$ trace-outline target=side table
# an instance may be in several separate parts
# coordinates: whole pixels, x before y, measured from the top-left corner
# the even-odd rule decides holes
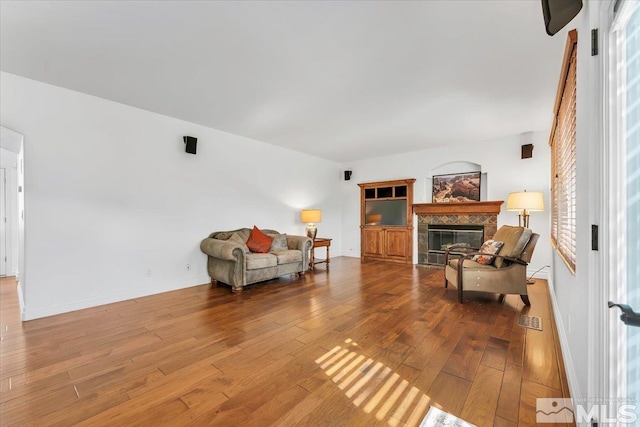
[[[315,238],[310,252],[310,258],[309,269],[313,270],[316,264],[326,263],[326,267],[329,271],[330,259],[330,250],[329,252],[331,241],[333,239],[323,238]],[[315,259],[315,249],[321,247],[326,247],[326,259],[317,261]]]

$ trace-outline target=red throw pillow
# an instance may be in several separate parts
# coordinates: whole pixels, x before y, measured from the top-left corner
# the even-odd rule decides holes
[[[255,253],[265,253],[269,252],[273,239],[273,238],[264,233],[260,230],[254,225],[248,240],[246,244],[251,251]]]

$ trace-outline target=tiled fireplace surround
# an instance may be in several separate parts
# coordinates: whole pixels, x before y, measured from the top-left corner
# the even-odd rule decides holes
[[[497,216],[503,201],[497,201],[493,202],[472,202],[456,204],[413,204],[413,210],[418,219],[418,226],[417,230],[418,238],[418,265],[429,265],[427,262],[428,240],[428,232],[429,226],[437,225],[440,229],[443,225],[482,225],[484,229],[484,240],[491,239],[497,230]]]

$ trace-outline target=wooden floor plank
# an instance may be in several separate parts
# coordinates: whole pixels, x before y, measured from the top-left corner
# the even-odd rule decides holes
[[[522,367],[512,364],[507,364],[505,370],[497,408],[496,415],[504,419],[517,423],[519,410],[522,375]]]
[[[536,416],[537,398],[562,398],[561,390],[551,388],[541,384],[523,379],[521,387],[521,394],[518,425],[521,426],[529,426],[536,425]],[[566,423],[545,423],[544,426],[566,426]]]
[[[488,337],[480,333],[476,330],[472,330],[463,335],[443,368],[443,371],[471,381],[474,377],[482,359],[488,339]]]
[[[501,339],[491,336],[489,339],[486,346],[481,360],[481,364],[490,367],[503,371],[505,367],[510,342],[503,339]]]
[[[531,329],[527,329],[523,366],[523,379],[535,382],[556,389],[561,389],[560,373],[555,352],[554,341],[552,334],[552,328],[548,326],[541,331]],[[544,345],[550,343],[552,345]]]
[[[19,424],[24,425],[29,424],[29,420],[44,420],[49,413],[59,406],[67,406],[72,403],[76,403],[78,400],[77,394],[72,386],[68,386],[36,399],[32,400],[28,400],[24,402],[13,400],[5,404],[0,405],[0,412],[2,421],[8,420],[10,424]]]
[[[529,286],[533,309],[525,308],[517,296],[508,296],[502,305],[494,294],[470,295],[465,304],[458,304],[456,292],[443,288],[443,270],[339,257],[332,260],[330,273],[321,268],[303,278],[288,276],[251,286],[239,295],[233,295],[226,286],[212,287],[208,284],[21,323],[14,278],[0,278],[0,425],[188,425],[307,426],[311,425],[418,426],[432,404],[478,425],[527,425],[535,419],[535,397],[568,397],[545,280]],[[517,327],[519,314],[529,312],[543,316],[543,334]]]
[[[490,427],[493,425],[501,387],[503,378],[503,371],[489,366],[481,365],[475,377],[461,413],[461,418],[465,419],[479,427],[485,426]]]
[[[70,426],[75,425],[90,417],[100,413],[112,407],[120,405],[128,400],[126,393],[118,391],[104,393],[92,393],[88,395],[81,396],[77,401],[71,401],[65,404],[60,404],[56,409],[49,413],[40,421],[38,425],[47,425]],[[74,410],[74,405],[81,405],[84,410],[80,411]]]
[[[431,333],[426,333],[422,341],[413,349],[403,363],[418,369],[424,369],[429,361],[435,353],[439,352],[442,345],[445,339],[438,337]]]
[[[437,403],[438,407],[453,414],[461,414],[464,405],[472,385],[472,382],[445,372],[441,371],[426,394],[430,397],[433,402]]]
[[[526,332],[525,328],[519,327],[519,328],[511,330],[507,358],[507,362],[519,366],[523,366],[524,360],[524,356],[525,340]]]
[[[498,416],[496,416],[493,426],[496,427],[517,427],[518,425],[517,423],[507,420]]]
[[[334,384],[330,381],[324,381],[322,386],[318,387],[312,392],[309,393],[303,398],[292,408],[287,412],[281,415],[273,424],[274,427],[288,427],[296,425],[302,425],[302,420],[306,419],[309,415],[311,413],[317,409],[329,396],[336,392]]]

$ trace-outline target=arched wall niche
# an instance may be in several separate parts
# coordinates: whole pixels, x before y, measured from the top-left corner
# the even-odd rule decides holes
[[[474,172],[481,171],[480,190],[480,201],[487,201],[487,186],[488,182],[486,173],[482,171],[482,165],[473,162],[463,161],[454,161],[452,162],[447,162],[439,165],[430,170],[430,174],[427,178],[427,187],[431,192],[432,184],[432,177],[439,175],[446,175],[450,174]]]

